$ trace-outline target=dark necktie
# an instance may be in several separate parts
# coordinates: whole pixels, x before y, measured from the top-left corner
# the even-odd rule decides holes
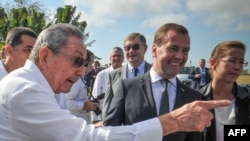
[[[139,70],[137,69],[139,68],[133,68],[133,72],[134,76],[137,76]]]
[[[205,68],[202,68],[201,79],[202,83],[205,83]]]
[[[163,89],[161,100],[160,105],[159,115],[161,115],[169,112],[169,101],[167,88],[168,82],[169,81],[164,79],[162,80],[161,81],[161,82],[164,88]]]

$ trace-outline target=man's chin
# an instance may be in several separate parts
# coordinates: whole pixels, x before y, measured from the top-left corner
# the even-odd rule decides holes
[[[66,93],[70,92],[72,85],[71,86],[67,86],[63,87],[60,91],[62,91],[59,93]]]

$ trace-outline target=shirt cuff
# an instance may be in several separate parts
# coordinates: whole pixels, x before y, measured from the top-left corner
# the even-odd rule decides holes
[[[163,132],[162,127],[158,118],[154,118],[149,120],[148,120],[136,123],[137,124],[134,124],[141,135],[141,137],[140,135],[141,141],[152,140],[150,141],[157,140],[162,140],[163,134]]]

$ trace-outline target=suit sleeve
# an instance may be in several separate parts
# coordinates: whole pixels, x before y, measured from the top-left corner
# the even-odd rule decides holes
[[[112,101],[113,96],[112,85],[111,87],[112,83],[111,80],[111,76],[109,73],[109,79],[107,83],[107,88],[105,94],[103,105],[102,114],[103,119],[105,119],[105,118],[107,114],[105,113],[108,113],[108,110],[110,106],[111,101]]]
[[[191,71],[191,72],[188,77],[189,77],[189,78],[194,80],[195,74],[195,70]]]
[[[117,126],[122,124],[124,115],[124,95],[123,84],[122,79],[118,79],[114,81],[116,82],[109,82],[105,97],[103,112],[103,117],[104,125],[107,126]]]

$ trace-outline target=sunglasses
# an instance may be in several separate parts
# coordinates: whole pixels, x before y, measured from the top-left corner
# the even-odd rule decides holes
[[[124,49],[125,51],[129,51],[130,49],[137,50],[139,49],[141,45],[139,44],[135,44],[130,46],[125,46]]]
[[[49,47],[47,47],[51,50],[53,51],[51,52],[58,53],[59,53],[67,57],[68,59],[72,64],[75,68],[79,68],[84,66],[85,62],[85,59],[81,57],[77,56],[71,56],[63,52],[53,49]]]

